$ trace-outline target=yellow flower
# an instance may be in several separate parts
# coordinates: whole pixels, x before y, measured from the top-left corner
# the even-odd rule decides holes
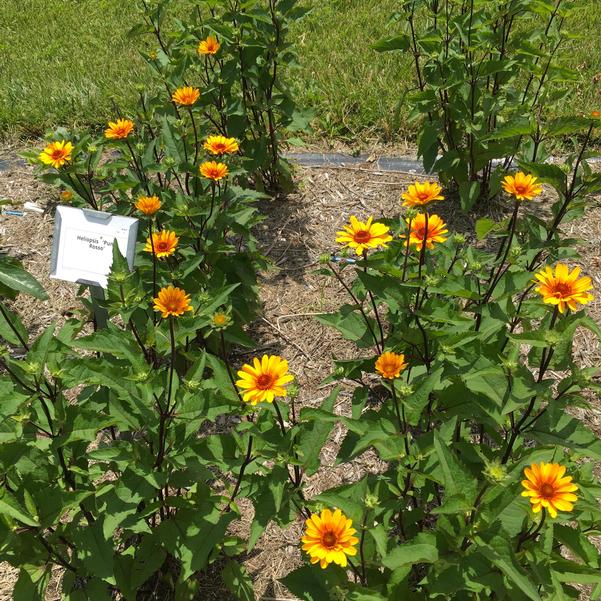
[[[577,308],[577,303],[586,304],[595,298],[586,291],[593,289],[590,276],[579,278],[580,268],[576,266],[570,273],[568,265],[559,262],[555,267],[555,272],[547,265],[544,270],[534,275],[539,286],[534,290],[539,293],[543,298],[544,303],[558,306],[559,312],[564,313],[566,306],[574,312]]]
[[[357,552],[355,546],[360,541],[353,535],[357,532],[352,526],[352,520],[347,518],[338,508],[333,513],[328,509],[324,509],[320,515],[312,514],[310,518],[306,520],[306,526],[305,535],[301,540],[303,544],[302,549],[308,553],[312,564],[320,563],[321,568],[325,569],[330,563],[334,563],[344,568],[347,564],[347,556],[354,556]]]
[[[227,138],[220,135],[209,136],[204,144],[203,148],[214,155],[222,155],[228,153],[236,153],[239,149],[238,141],[234,138]]]
[[[108,122],[108,128],[104,131],[106,139],[126,139],[133,130],[134,129],[134,125],[132,121],[127,119],[119,119],[115,122]]]
[[[540,512],[543,508],[547,510],[552,518],[557,517],[557,510],[568,512],[573,511],[573,503],[577,501],[577,496],[573,493],[578,490],[578,486],[572,483],[572,476],[564,476],[566,468],[557,463],[542,463],[533,465],[524,469],[526,479],[521,482],[525,490],[520,495],[529,498],[534,513]]]
[[[153,252],[153,245],[154,247],[154,252],[157,258],[163,258],[172,255],[175,251],[179,240],[174,231],[162,230],[161,231],[152,233],[152,244],[149,237],[144,249],[147,252]]]
[[[388,379],[394,379],[400,377],[401,372],[407,367],[404,354],[399,354],[387,351],[381,354],[376,361],[375,366],[376,371],[379,372],[382,377]]]
[[[355,249],[357,255],[362,255],[364,251],[370,248],[387,247],[388,243],[392,240],[388,227],[378,222],[372,222],[374,217],[370,217],[366,223],[358,221],[356,217],[351,216],[349,225],[343,226],[343,230],[337,232],[336,237],[336,242]]]
[[[187,87],[177,88],[172,95],[172,100],[177,104],[184,106],[190,106],[197,102],[200,96],[200,91],[196,88],[189,86],[185,86]]]
[[[215,36],[210,35],[205,39],[200,41],[197,48],[198,55],[215,55],[218,51],[220,47],[220,44]]]
[[[542,185],[536,182],[538,179],[530,174],[527,175],[522,172],[517,172],[515,176],[507,175],[502,182],[503,189],[509,194],[513,196],[518,200],[531,200],[542,192]]]
[[[591,117],[594,119],[601,119],[601,111],[595,110],[591,112]]]
[[[71,160],[71,154],[74,147],[71,142],[63,141],[57,141],[51,143],[45,147],[45,149],[40,153],[39,158],[44,164],[50,165],[56,169],[60,168],[67,162]]]
[[[428,215],[424,213],[419,213],[412,219],[406,219],[407,224],[411,227],[409,238],[409,243],[415,245],[417,250],[421,251],[425,239],[426,249],[432,249],[434,244],[444,242],[448,239],[443,235],[448,233],[445,222],[436,214]],[[426,216],[427,218],[427,233],[426,230]],[[400,237],[406,238],[405,234]]]
[[[193,309],[189,302],[190,296],[186,294],[184,290],[170,285],[160,290],[157,297],[153,299],[154,301],[154,309],[161,312],[163,318],[167,318],[170,316],[179,317],[187,311],[192,311]]]
[[[235,383],[243,392],[243,400],[254,405],[265,400],[271,404],[276,396],[281,397],[287,396],[287,390],[283,387],[294,379],[292,375],[288,374],[288,362],[277,355],[268,356],[263,354],[263,359],[253,358],[253,366],[246,364],[236,373],[240,379]]]
[[[73,193],[69,190],[64,190],[60,192],[60,197],[63,202],[70,202],[73,198]]]
[[[442,189],[440,185],[434,182],[428,182],[428,181],[421,183],[416,181],[415,184],[409,186],[407,192],[402,194],[403,206],[407,207],[422,206],[436,200],[443,200],[444,196],[441,195]]]
[[[156,196],[140,196],[135,204],[136,208],[144,214],[148,216],[152,216],[160,209],[161,205],[160,199]]]
[[[207,178],[212,180],[217,181],[227,176],[229,172],[227,165],[223,163],[218,162],[214,161],[208,161],[201,164],[199,170],[201,175]]]

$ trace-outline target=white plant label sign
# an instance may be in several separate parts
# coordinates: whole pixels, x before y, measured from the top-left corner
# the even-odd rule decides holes
[[[116,239],[121,254],[126,257],[130,271],[133,267],[138,224],[138,219],[103,212],[66,206],[59,206],[56,211],[51,270],[50,277],[58,279],[106,288],[112,260],[113,243]]]

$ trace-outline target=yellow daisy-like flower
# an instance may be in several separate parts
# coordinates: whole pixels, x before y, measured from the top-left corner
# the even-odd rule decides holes
[[[108,126],[104,133],[105,137],[108,139],[126,139],[133,130],[134,129],[134,125],[132,121],[127,119],[119,119],[115,122],[109,121]]]
[[[200,93],[199,89],[190,86],[186,86],[181,88],[177,88],[172,95],[172,100],[177,104],[183,106],[190,106],[196,103],[200,97]]]
[[[182,289],[170,285],[160,290],[157,297],[153,299],[154,301],[154,309],[161,312],[163,318],[167,318],[170,316],[179,317],[188,311],[192,311],[193,309],[189,302],[191,297]]]
[[[409,243],[415,245],[417,250],[420,252],[425,241],[427,249],[432,249],[435,243],[442,243],[448,239],[443,235],[448,233],[445,222],[436,214],[428,215],[424,213],[419,213],[412,219],[406,219],[407,224],[411,226],[409,237]],[[427,232],[426,229],[426,217],[427,219]],[[405,234],[400,237],[406,238]]]
[[[368,221],[364,223],[360,221],[355,217],[351,215],[349,225],[343,226],[343,230],[337,232],[336,237],[336,242],[355,249],[357,255],[362,255],[365,250],[372,248],[387,247],[388,243],[393,239],[389,232],[389,228],[383,224],[377,222],[373,222],[373,217],[369,217]]]
[[[443,200],[445,197],[441,195],[442,189],[438,183],[426,181],[421,183],[416,181],[415,184],[409,186],[407,191],[402,194],[403,206],[408,207],[422,206],[436,200]]]
[[[172,255],[175,251],[179,240],[174,231],[162,230],[161,231],[152,233],[152,244],[150,239],[148,237],[144,250],[151,253],[153,252],[153,245],[154,247],[154,252],[157,258],[163,258]]]
[[[513,196],[518,200],[531,200],[536,196],[541,194],[542,190],[542,185],[537,183],[537,178],[529,174],[527,175],[522,172],[517,172],[515,176],[507,175],[502,182],[503,189],[509,194]]]
[[[265,401],[272,403],[275,397],[284,397],[288,395],[285,386],[295,378],[288,373],[288,362],[277,355],[268,356],[263,354],[262,359],[254,358],[253,365],[245,364],[237,373],[240,379],[235,383],[242,391],[244,401],[255,405],[260,402]]]
[[[526,478],[521,483],[525,490],[520,495],[529,498],[533,512],[538,513],[542,508],[546,509],[552,518],[557,517],[557,510],[568,512],[573,511],[573,503],[577,501],[577,497],[574,493],[579,487],[572,483],[572,476],[564,476],[566,467],[559,464],[542,462],[538,464],[533,464],[523,470]]]
[[[151,196],[140,196],[137,201],[135,205],[137,209],[147,216],[152,216],[159,210],[161,206],[161,202],[157,195]]]
[[[215,36],[210,35],[205,39],[200,41],[197,48],[198,55],[215,55],[218,51],[220,47],[220,44]]]
[[[71,142],[65,141],[55,141],[46,146],[39,156],[40,161],[45,164],[50,165],[56,169],[60,168],[67,162],[71,160],[71,155],[74,147]]]
[[[399,354],[388,351],[381,354],[376,361],[375,366],[376,371],[385,379],[394,379],[400,377],[401,372],[407,367],[404,354]]]
[[[220,155],[238,152],[239,148],[238,141],[234,138],[229,138],[219,135],[209,136],[203,146],[205,150],[214,155]]]
[[[338,508],[333,513],[328,509],[324,509],[320,515],[312,514],[310,518],[306,520],[306,526],[305,535],[301,540],[303,544],[302,549],[308,553],[312,564],[320,563],[321,568],[325,569],[330,563],[334,563],[344,568],[347,564],[347,556],[354,556],[357,552],[356,546],[360,540],[353,535],[357,532],[352,526],[352,520],[347,518]]]
[[[567,307],[573,311],[577,310],[577,303],[586,304],[594,299],[593,295],[589,294],[587,291],[593,288],[590,277],[587,276],[579,278],[580,272],[580,267],[575,267],[570,273],[568,265],[559,262],[555,267],[555,271],[547,265],[544,270],[535,275],[538,285],[535,289],[543,298],[544,303],[558,306],[559,312],[564,313]]]
[[[208,161],[201,164],[199,168],[200,173],[202,176],[215,181],[219,181],[227,176],[229,172],[227,165],[223,163],[218,162],[214,161]]]

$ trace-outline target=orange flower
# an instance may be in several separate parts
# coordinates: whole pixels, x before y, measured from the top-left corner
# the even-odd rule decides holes
[[[190,106],[197,102],[200,96],[200,91],[196,88],[185,86],[187,87],[177,88],[172,95],[172,100],[177,104],[184,106]]]
[[[228,153],[236,153],[239,149],[238,141],[234,138],[227,138],[220,135],[209,136],[204,144],[204,149],[214,155],[222,155]]]
[[[137,209],[147,216],[152,216],[160,209],[161,205],[160,199],[156,196],[140,196],[137,201],[135,205]]]
[[[377,222],[373,222],[373,217],[369,217],[368,221],[364,223],[360,221],[355,217],[351,215],[349,225],[344,225],[343,230],[336,232],[336,242],[355,249],[357,255],[362,255],[365,250],[372,248],[387,247],[388,243],[393,239],[389,232],[389,228],[383,224]]]
[[[601,117],[601,111],[595,110],[591,112],[591,117],[594,119],[600,119]]]
[[[220,47],[220,44],[215,36],[210,35],[205,39],[200,41],[197,48],[198,55],[215,55],[218,51]]]
[[[542,192],[542,187],[539,183],[535,183],[538,179],[530,174],[527,175],[522,172],[518,172],[513,176],[509,175],[505,177],[502,183],[503,190],[513,196],[518,200],[531,200]]]
[[[70,202],[73,198],[73,193],[69,190],[64,190],[60,192],[60,197],[62,201],[66,202]]]
[[[153,299],[154,301],[154,309],[161,312],[163,318],[167,318],[170,316],[178,317],[188,311],[192,311],[193,307],[189,304],[190,296],[186,294],[184,290],[170,285],[160,290],[157,297]]]
[[[288,362],[277,355],[268,356],[263,354],[263,359],[253,358],[253,366],[246,364],[236,373],[240,379],[235,384],[243,390],[243,400],[254,405],[262,401],[273,402],[276,396],[283,397],[287,396],[287,392],[284,387],[295,378],[288,373]]]
[[[375,364],[376,371],[379,372],[382,377],[386,379],[394,379],[400,377],[401,372],[407,367],[407,362],[406,364],[404,354],[399,354],[392,352],[383,352],[378,358]]]
[[[566,306],[573,311],[577,310],[577,303],[586,304],[595,298],[586,291],[593,289],[590,276],[579,278],[580,272],[580,267],[575,267],[570,273],[568,265],[559,262],[555,267],[555,272],[548,266],[542,271],[534,275],[540,285],[534,290],[543,296],[543,301],[547,304],[556,305],[561,313],[564,313]]]
[[[353,535],[357,532],[352,526],[352,520],[347,518],[338,508],[333,513],[328,509],[324,509],[320,515],[314,514],[305,522],[306,526],[305,535],[301,540],[303,544],[302,549],[308,553],[312,564],[320,563],[321,568],[325,569],[330,563],[334,563],[344,568],[347,564],[347,556],[354,556],[357,552],[355,546],[360,541]]]
[[[218,162],[214,161],[208,161],[201,164],[199,170],[201,175],[209,179],[216,181],[218,181],[227,176],[229,172],[227,165],[223,163]]]
[[[126,139],[133,130],[134,129],[134,125],[132,121],[127,119],[119,119],[115,122],[109,121],[108,126],[104,133],[107,139]]]
[[[74,147],[71,142],[63,141],[57,141],[49,144],[45,148],[40,154],[39,157],[40,161],[57,169],[63,166],[67,162],[71,160],[71,154]]]
[[[436,200],[442,200],[445,198],[441,194],[442,189],[440,185],[434,182],[428,182],[428,181],[421,183],[416,181],[415,184],[409,186],[407,192],[402,194],[402,198],[404,199],[403,206],[408,207],[422,206]]]
[[[152,233],[152,244],[149,237],[144,249],[147,252],[153,252],[153,245],[154,247],[154,252],[157,258],[163,258],[172,255],[175,251],[179,240],[174,231],[162,230],[161,231]]]
[[[445,222],[436,214],[428,215],[424,213],[419,213],[412,219],[406,219],[407,224],[411,226],[409,238],[409,243],[415,245],[417,250],[421,251],[425,239],[427,249],[432,249],[434,244],[444,242],[448,239],[443,235],[448,233]],[[427,233],[426,230],[426,219],[427,221]],[[400,237],[406,238],[405,234]]]
[[[557,511],[571,512],[573,508],[573,503],[577,501],[577,496],[573,493],[578,490],[578,486],[572,483],[572,476],[564,476],[566,468],[558,464],[541,462],[540,464],[533,464],[523,470],[527,479],[520,482],[525,489],[520,496],[529,497],[533,512],[537,513],[546,508],[552,518],[557,518]]]

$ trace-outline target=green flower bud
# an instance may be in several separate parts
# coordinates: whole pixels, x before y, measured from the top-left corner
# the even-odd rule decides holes
[[[129,273],[128,272],[120,271],[116,271],[112,273],[111,272],[111,277],[115,283],[122,283],[126,281],[129,275]]]
[[[41,366],[39,362],[34,361],[30,361],[28,362],[24,362],[23,367],[26,372],[31,374],[35,374],[39,372],[41,368]]]
[[[211,325],[214,329],[219,330],[223,330],[230,326],[232,322],[232,318],[227,311],[216,311],[211,317]]]
[[[502,358],[501,360],[501,364],[503,368],[510,372],[513,372],[518,367],[518,363],[514,360],[507,358]]]
[[[463,234],[455,233],[453,236],[453,242],[458,245],[462,245],[466,243],[466,238]]]
[[[132,379],[136,382],[143,382],[147,380],[150,375],[150,371],[146,370],[140,370],[134,374]]]
[[[145,148],[145,144],[141,142],[137,142],[135,146],[139,153],[140,151],[140,153],[144,152]]]
[[[436,276],[427,274],[426,275],[424,279],[426,286],[437,286],[440,282],[440,278]]]
[[[410,385],[405,383],[401,383],[397,388],[398,393],[401,398],[406,398],[412,395],[414,391],[413,387]]]
[[[516,261],[522,256],[523,252],[522,246],[516,245],[512,247],[508,255],[509,261],[510,263],[514,263]]]
[[[98,148],[96,145],[92,144],[91,144],[89,145],[88,146],[87,151],[92,154],[96,152],[97,152]]]
[[[200,381],[194,380],[188,380],[184,379],[183,383],[186,388],[191,391],[196,391],[200,389],[201,385]]]
[[[471,271],[479,271],[482,267],[482,266],[481,262],[477,261],[473,261],[469,263],[468,266]]]
[[[163,159],[163,163],[166,167],[170,168],[176,165],[176,161],[173,157],[169,156],[167,156]]]
[[[290,399],[294,399],[298,398],[300,391],[296,378],[287,386],[288,396]]]
[[[331,256],[330,254],[325,253],[319,256],[319,263],[321,264],[325,264],[329,263]]]
[[[497,483],[501,482],[507,478],[507,471],[504,465],[498,459],[489,463],[485,466],[484,473],[485,477],[493,483]]]
[[[377,496],[372,494],[367,494],[363,501],[364,501],[364,504],[367,509],[375,509],[379,504],[379,500]]]
[[[546,343],[550,346],[555,346],[561,342],[561,338],[562,338],[561,334],[559,332],[552,330],[548,330],[545,334],[544,338]]]

